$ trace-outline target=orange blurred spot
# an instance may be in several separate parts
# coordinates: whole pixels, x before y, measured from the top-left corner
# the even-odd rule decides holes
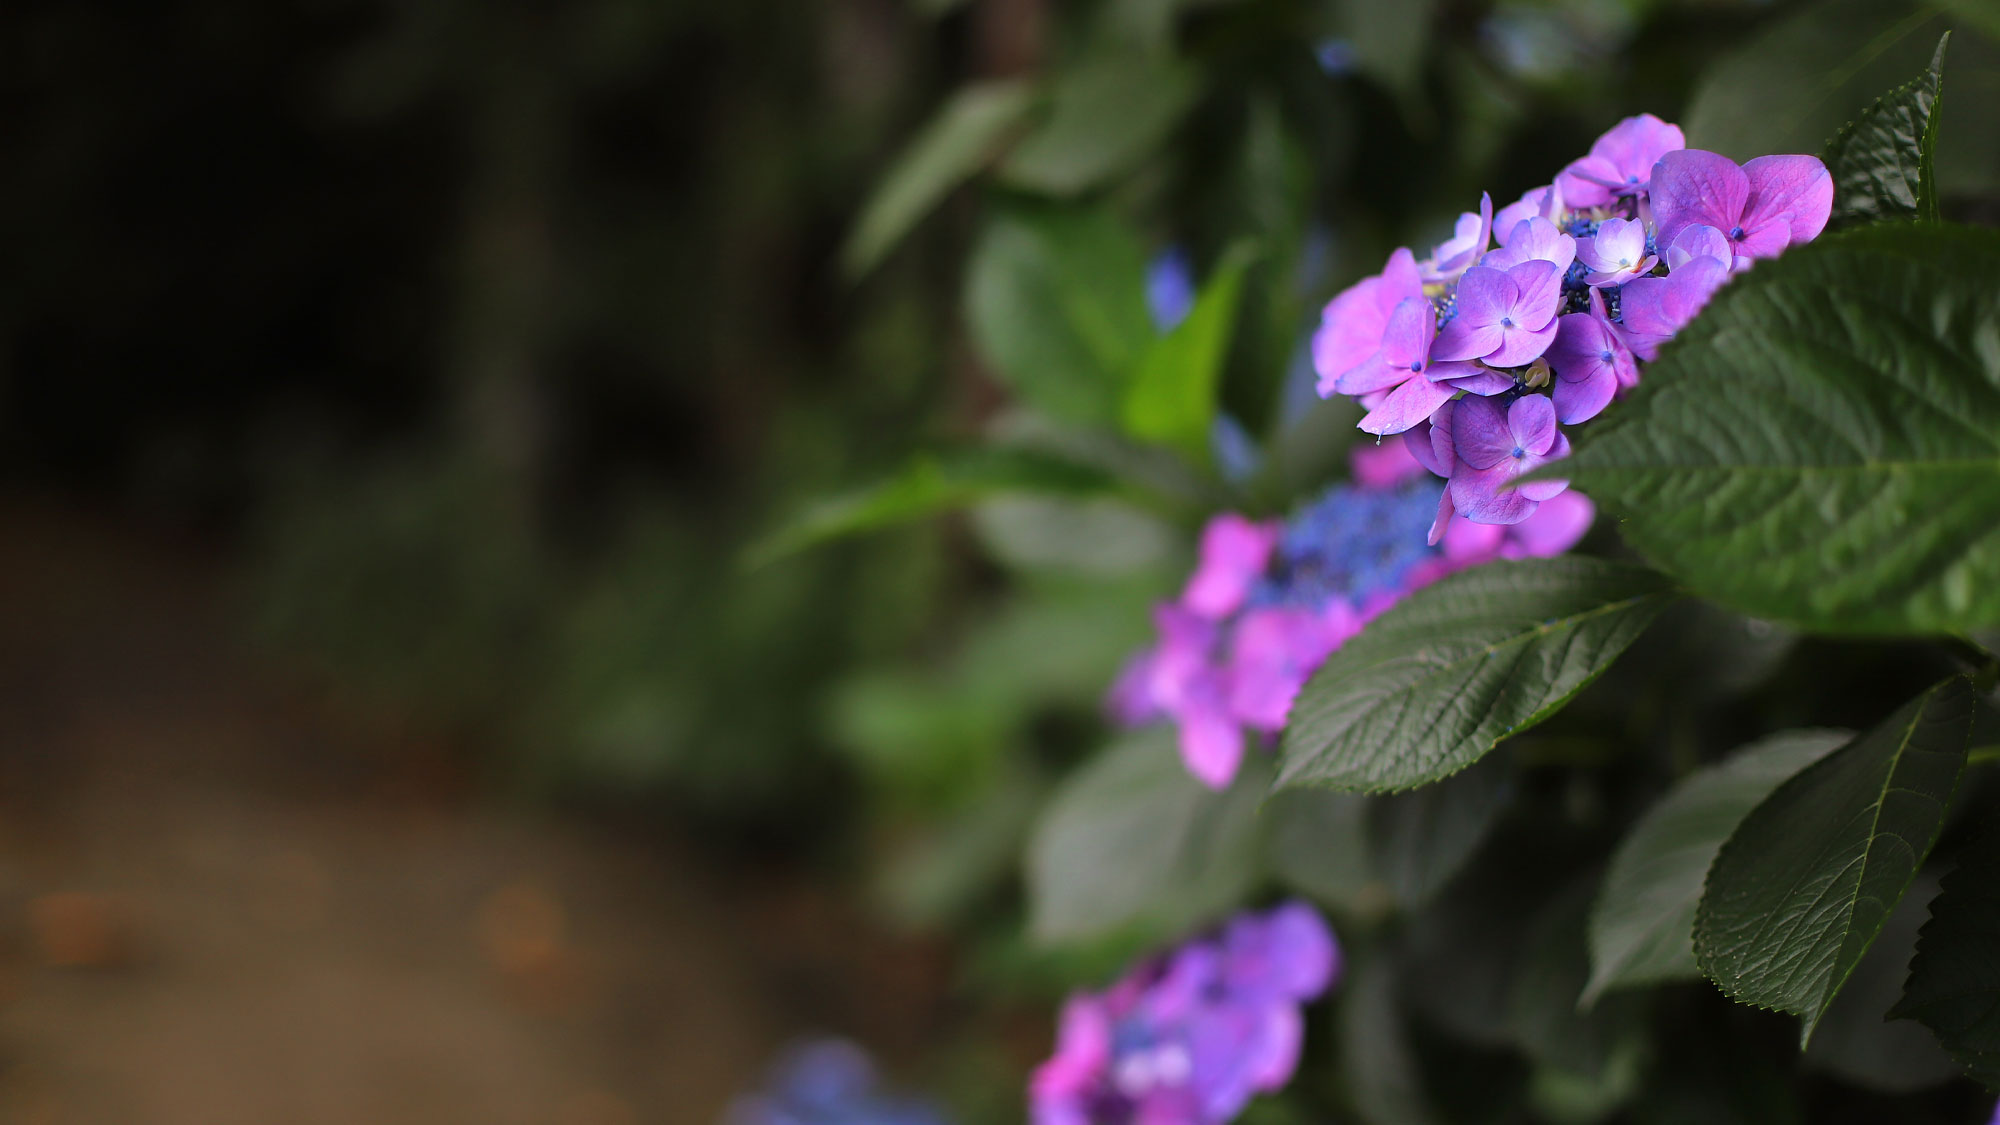
[[[489,961],[504,972],[518,974],[548,967],[560,959],[566,934],[566,917],[560,902],[534,882],[519,881],[500,888],[487,897],[479,909],[477,924],[479,940]]]
[[[138,928],[132,909],[110,896],[81,892],[57,892],[36,897],[28,905],[31,926],[44,962],[52,966],[67,968],[103,968],[130,964],[138,954]]]

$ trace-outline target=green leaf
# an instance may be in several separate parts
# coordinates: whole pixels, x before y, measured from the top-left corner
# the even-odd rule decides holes
[[[1430,1125],[1438,1119],[1426,1099],[1417,1059],[1409,1038],[1397,992],[1397,970],[1386,952],[1363,960],[1341,997],[1339,1049],[1343,1085],[1358,1119],[1371,1125]]]
[[[1409,910],[1423,904],[1458,872],[1486,838],[1513,794],[1512,775],[1503,762],[1487,761],[1430,787],[1374,799],[1368,810],[1369,855],[1397,901]]]
[[[1222,372],[1235,326],[1241,288],[1251,254],[1240,246],[1228,253],[1184,320],[1148,350],[1126,392],[1122,412],[1125,431],[1134,438],[1168,445],[1195,462],[1207,462]]]
[[[1627,542],[1696,592],[1756,616],[1823,631],[1872,633],[1957,632],[2000,624],[2000,466],[2000,308],[1992,279],[2000,275],[2000,232],[1944,225],[1894,225],[1863,227],[1792,251],[1730,283],[1667,349],[1633,397],[1581,435],[1561,475],[1624,517]]]
[[[1541,908],[1527,926],[1508,993],[1509,1022],[1518,1046],[1536,1062],[1584,1082],[1563,1084],[1570,1093],[1583,1093],[1582,1086],[1596,1087],[1597,1100],[1610,1103],[1599,1108],[1606,1114],[1635,1091],[1639,1079],[1637,1059],[1646,1009],[1642,996],[1617,996],[1586,1011],[1580,1010],[1579,999],[1590,973],[1585,928],[1595,882],[1594,875],[1576,881]]]
[[[896,160],[870,197],[842,250],[842,266],[851,278],[865,274],[956,186],[980,170],[994,155],[1035,104],[1032,87],[1022,80],[975,83],[954,94]]]
[[[1686,778],[1641,818],[1616,851],[1590,918],[1591,978],[1582,1000],[1588,1005],[1608,990],[1699,977],[1693,949],[1693,925],[1705,878],[1720,848],[1739,822],[1780,784],[1852,737],[1851,731],[1799,730],[1779,733],[1745,747],[1725,761]]]
[[[1388,897],[1371,864],[1367,828],[1369,798],[1356,794],[1301,789],[1278,794],[1269,801],[1265,815],[1273,822],[1268,843],[1268,865],[1285,884],[1335,908],[1354,913],[1376,915],[1388,908]]]
[[[1940,895],[1930,905],[1930,920],[1923,925],[1903,996],[1889,1014],[1892,1019],[1914,1019],[1929,1029],[1973,1079],[2000,1091],[2000,820],[1995,820],[1958,856],[1956,868],[1944,878]]]
[[[1888,720],[1789,780],[1746,817],[1722,848],[1709,874],[1695,924],[1695,955],[1702,972],[1736,1000],[1802,1016],[1802,1047],[1901,899],[1938,838],[1949,802],[1964,766],[1976,693],[1969,679],[1954,675],[1911,701]]]
[[[1830,140],[1822,156],[1833,178],[1835,207],[1833,222],[1837,225],[1897,219],[1939,221],[1934,162],[1943,62],[1950,32],[1940,38],[1930,68],[1922,76],[1882,96]]]
[[[1013,186],[1056,195],[1075,195],[1133,167],[1168,136],[1200,93],[1199,72],[1190,66],[1149,53],[1117,51],[1092,59],[1058,79],[1053,90],[1053,110],[1048,120],[1021,142],[1002,165],[1002,177]]]
[[[1066,781],[1036,828],[1028,849],[1027,876],[1032,932],[1040,942],[1065,942],[1107,935],[1131,926],[1149,926],[1166,937],[1215,917],[1239,904],[1258,879],[1260,852],[1256,811],[1268,778],[1260,766],[1248,762],[1229,791],[1216,794],[1191,777],[1183,766],[1170,728],[1156,728],[1126,738]]]
[[[1367,791],[1406,789],[1442,779],[1476,762],[1503,739],[1546,719],[1605,669],[1676,596],[1668,580],[1643,568],[1582,557],[1497,562],[1457,574],[1415,593],[1374,621],[1323,664],[1299,694],[1283,736],[1278,786],[1312,785]]]
[[[1124,391],[1139,360],[1156,338],[1144,296],[1144,254],[1134,235],[1105,212],[1018,208],[1002,212],[986,230],[971,259],[966,296],[968,324],[984,358],[1024,402],[1053,418],[1072,423],[1109,424],[1118,420]]]
[[[949,511],[991,497],[1010,494],[1088,496],[1112,489],[1111,477],[1101,471],[1028,450],[971,449],[948,456],[920,455],[894,478],[815,502],[810,508],[745,551],[746,565],[757,567],[836,538],[904,523]]]
[[[1934,876],[1922,875],[1892,912],[1875,941],[1821,1021],[1803,1061],[1808,1068],[1835,1076],[1851,1084],[1891,1093],[1907,1093],[1938,1085],[1957,1076],[1959,1067],[1924,1027],[1908,1022],[1891,1022],[1885,1016],[1902,994],[1928,903],[1939,890]]]

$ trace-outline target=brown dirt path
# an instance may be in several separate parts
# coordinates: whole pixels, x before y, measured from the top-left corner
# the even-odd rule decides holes
[[[30,502],[0,500],[0,1123],[147,1125],[633,1125],[640,1122],[711,1123],[789,1030],[769,993],[767,951],[730,921],[747,915],[664,850],[400,782],[384,747],[352,753],[354,735],[281,693],[230,644],[210,564],[147,538]]]

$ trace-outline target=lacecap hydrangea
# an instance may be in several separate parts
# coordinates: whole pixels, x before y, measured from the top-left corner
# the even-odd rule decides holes
[[[1320,395],[1354,395],[1367,410],[1359,428],[1376,435],[1400,435],[1424,466],[1448,481],[1428,537],[1437,543],[1455,523],[1518,524],[1568,487],[1562,480],[1516,481],[1570,450],[1561,428],[1589,421],[1639,382],[1642,369],[1732,275],[1819,235],[1830,216],[1833,187],[1826,167],[1811,155],[1760,156],[1741,166],[1716,153],[1686,148],[1681,129],[1650,114],[1624,119],[1554,179],[1495,213],[1489,195],[1458,221],[1454,235],[1421,260],[1407,247],[1394,252],[1381,272],[1346,289],[1327,306],[1312,345]]]
[[[1159,641],[1132,661],[1112,689],[1109,704],[1115,720],[1130,727],[1165,718],[1177,724],[1181,756],[1192,775],[1213,788],[1225,788],[1235,777],[1250,738],[1281,731],[1294,697],[1321,663],[1364,624],[1409,593],[1454,571],[1496,558],[1555,555],[1567,550],[1588,529],[1594,514],[1588,499],[1567,493],[1518,525],[1506,527],[1456,520],[1441,537],[1428,534],[1444,490],[1400,442],[1362,445],[1352,456],[1352,483],[1335,486],[1287,520],[1253,520],[1231,512],[1212,518],[1201,537],[1198,564],[1178,599],[1154,609]]]
[[[1312,908],[1295,900],[1263,913],[1241,913],[1214,936],[1190,942],[1167,955],[1145,961],[1105,991],[1072,995],[1062,1013],[1055,1054],[1035,1071],[1029,1088],[1032,1125],[1220,1125],[1235,1118],[1255,1094],[1277,1090],[1288,1082],[1298,1062],[1303,1033],[1302,1006],[1323,994],[1339,976],[1340,953],[1332,931]]]

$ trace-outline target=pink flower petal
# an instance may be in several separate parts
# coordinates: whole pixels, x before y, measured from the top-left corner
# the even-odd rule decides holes
[[[1750,189],[1741,225],[1748,229],[1760,227],[1782,215],[1786,217],[1790,244],[1809,242],[1824,229],[1830,215],[1833,196],[1833,184],[1827,169],[1817,157],[1804,155],[1769,155],[1752,159],[1742,167]]]
[[[1684,149],[1663,154],[1654,168],[1651,179],[1650,200],[1656,223],[1656,240],[1670,245],[1689,225],[1705,224],[1727,233],[1739,224],[1748,198],[1750,184],[1743,170],[1725,156],[1697,149]]]

